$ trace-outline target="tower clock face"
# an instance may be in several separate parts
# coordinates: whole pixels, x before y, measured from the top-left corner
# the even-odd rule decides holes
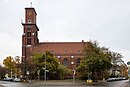
[[[30,11],[29,10],[27,14],[30,15],[33,13]]]

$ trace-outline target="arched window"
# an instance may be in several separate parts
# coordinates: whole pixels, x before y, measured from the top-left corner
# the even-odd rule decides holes
[[[31,37],[31,32],[28,31],[27,33],[27,37]]]
[[[80,63],[81,59],[79,57],[76,61],[76,65],[77,67]]]
[[[28,28],[27,33],[27,37],[31,37],[31,30],[32,29]]]
[[[29,27],[27,30],[27,45],[31,45],[31,29]]]
[[[70,65],[69,64],[69,60],[65,58],[63,61],[63,65],[66,66]]]

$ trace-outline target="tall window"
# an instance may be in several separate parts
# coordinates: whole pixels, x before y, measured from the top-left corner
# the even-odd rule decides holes
[[[27,45],[31,45],[31,30],[32,29],[28,28],[27,33]]]
[[[76,65],[77,67],[80,63],[81,59],[79,57],[76,61]]]
[[[66,66],[70,65],[69,64],[69,60],[65,58],[63,61],[63,65]]]
[[[27,37],[31,37],[31,32],[29,30],[27,33]]]
[[[31,38],[27,38],[27,45],[31,45]]]
[[[31,37],[31,29],[29,27],[27,30],[27,37]]]

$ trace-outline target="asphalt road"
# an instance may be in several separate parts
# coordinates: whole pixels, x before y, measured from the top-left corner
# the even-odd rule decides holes
[[[32,81],[31,83],[25,82],[12,82],[4,81],[0,81],[0,87],[130,87],[130,82],[127,80],[118,81],[110,82],[99,82],[89,83],[89,84],[83,81],[78,81],[74,82],[70,80],[55,80],[51,81],[47,81],[46,83],[46,85],[44,81]]]

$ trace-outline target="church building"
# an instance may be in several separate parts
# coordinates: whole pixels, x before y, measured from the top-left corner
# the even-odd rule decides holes
[[[22,42],[22,62],[23,64],[26,60],[27,59],[31,57],[32,53],[36,52],[37,53],[44,53],[46,51],[50,51],[55,57],[59,59],[59,63],[64,65],[65,66],[69,67],[71,69],[77,69],[75,68],[79,65],[80,61],[84,54],[83,55],[83,50],[86,45],[87,47],[87,43],[89,42],[84,42],[83,40],[80,42],[39,42],[38,35],[39,28],[37,26],[37,14],[34,8],[32,7],[27,7],[29,8],[25,8],[25,23],[22,23],[23,27]]]

